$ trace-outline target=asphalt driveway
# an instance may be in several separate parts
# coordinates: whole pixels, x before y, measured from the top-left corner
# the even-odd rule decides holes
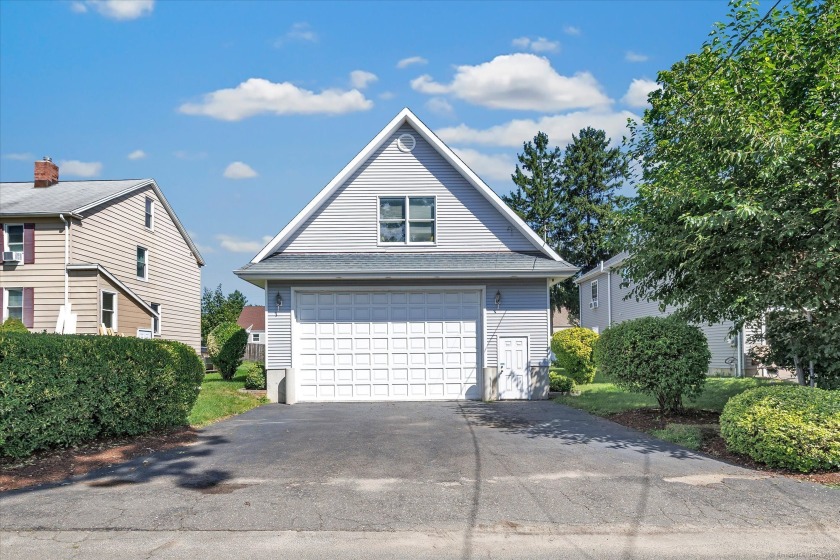
[[[0,494],[0,549],[4,558],[101,557],[236,557],[275,554],[296,558],[645,557],[751,558],[784,557],[836,558],[840,549],[840,491],[736,467],[698,455],[585,413],[548,402],[482,404],[445,402],[441,403],[404,403],[268,405],[204,429],[197,444],[139,459],[58,485]]]

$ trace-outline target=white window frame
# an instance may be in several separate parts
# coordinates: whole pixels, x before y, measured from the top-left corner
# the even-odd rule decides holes
[[[3,298],[2,321],[4,322],[10,317],[9,310],[9,291],[13,290],[21,292],[21,315],[20,319],[23,323],[23,313],[25,305],[24,298],[24,287],[12,287],[10,288],[3,288]]]
[[[116,332],[118,329],[118,301],[119,295],[117,291],[107,290],[100,290],[99,315],[99,323],[102,325],[106,324],[103,319],[104,305],[104,294],[113,294],[113,307],[112,314],[113,312],[112,324],[111,329]]]
[[[261,343],[261,338],[262,333],[251,333],[251,342],[254,343]]]
[[[590,302],[597,303],[599,298],[598,295],[598,281],[597,279],[590,282]],[[594,298],[593,295],[593,290],[594,292]]]
[[[149,231],[154,231],[155,217],[155,202],[152,197],[146,196],[144,203],[144,225]],[[150,217],[149,218],[149,225],[146,225],[146,216]],[[148,212],[146,211],[146,207],[148,207]]]
[[[155,329],[155,319],[153,316],[151,323],[152,336],[157,336],[161,335],[162,331],[162,326],[161,303],[150,303],[150,307],[157,312],[157,329]]]
[[[408,246],[415,247],[433,247],[437,245],[438,236],[437,219],[438,215],[437,210],[437,195],[380,195],[376,197],[377,212],[376,233],[377,245],[387,247],[404,247]],[[405,217],[402,219],[405,223],[405,240],[392,242],[382,241],[381,236],[380,223],[384,220],[381,216],[381,198],[400,198],[404,198]],[[414,222],[427,222],[431,221],[433,224],[433,235],[434,241],[430,242],[410,242],[410,235],[410,199],[413,198],[431,198],[434,202],[433,212],[434,216],[432,220],[422,219],[415,219]]]
[[[137,253],[141,248],[144,252],[144,276],[137,275],[137,278],[141,280],[147,281],[149,277],[149,250],[145,247],[137,245],[135,255],[136,258],[135,263],[135,269],[137,268],[137,264],[139,260]]]
[[[9,227],[21,227],[21,247],[20,252],[23,253],[25,252],[26,239],[25,238],[25,225],[22,223],[4,223],[3,226],[4,232],[3,241],[4,241],[2,249],[5,252],[11,252],[12,250],[9,245]],[[19,264],[23,264],[22,260]]]

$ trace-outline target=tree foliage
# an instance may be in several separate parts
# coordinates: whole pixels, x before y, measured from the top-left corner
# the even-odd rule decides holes
[[[502,198],[533,229],[565,260],[584,270],[594,267],[598,262],[611,256],[614,218],[624,199],[617,192],[627,175],[627,160],[619,148],[609,148],[610,141],[604,131],[589,127],[581,130],[564,151],[549,145],[549,137],[541,131],[531,141],[525,142],[512,178],[517,189]],[[579,300],[574,282],[570,279],[555,287],[552,292],[553,307],[567,307],[572,317],[579,317]]]
[[[201,331],[202,341],[206,343],[208,334],[219,324],[227,322],[236,322],[244,307],[247,303],[246,297],[236,289],[225,297],[222,288],[221,283],[212,291],[204,287],[201,302]]]
[[[212,329],[207,338],[207,349],[211,360],[218,370],[223,379],[227,380],[232,379],[242,361],[248,338],[247,331],[234,322],[223,322]]]
[[[840,194],[840,3],[811,0],[794,0],[786,10],[773,10],[765,20],[753,2],[733,1],[729,21],[717,25],[702,49],[657,75],[661,89],[653,92],[641,125],[631,125],[630,151],[641,167],[633,209],[627,215],[630,255],[624,272],[634,283],[633,295],[679,308],[682,315],[695,323],[734,320],[736,328],[759,319],[768,310],[782,309],[802,316],[810,312],[812,327],[823,333],[810,348],[799,349],[798,361],[810,361],[831,348],[840,348]],[[803,321],[788,321],[794,338]]]

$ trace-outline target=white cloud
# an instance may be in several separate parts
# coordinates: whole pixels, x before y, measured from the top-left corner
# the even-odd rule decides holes
[[[305,22],[297,22],[292,25],[285,35],[274,42],[274,46],[278,48],[289,42],[302,42],[317,43],[319,39],[318,35],[311,27],[309,23]]]
[[[636,63],[641,62],[645,62],[650,58],[646,55],[642,54],[631,51],[627,51],[625,54],[625,61],[632,62]]]
[[[383,100],[388,100],[392,99],[396,96],[393,92],[389,91],[386,91],[379,94],[378,97]]]
[[[81,177],[91,177],[98,176],[101,172],[104,165],[100,162],[84,162],[76,160],[64,160],[57,163],[60,170],[60,174],[63,176],[67,175]]]
[[[3,158],[13,160],[22,161],[33,160],[34,156],[29,153],[9,153],[3,155]]]
[[[576,134],[583,128],[589,126],[604,130],[609,138],[617,143],[626,132],[626,123],[628,118],[638,120],[638,116],[629,111],[611,112],[579,111],[560,115],[546,116],[539,119],[519,119],[485,129],[473,129],[464,124],[453,127],[443,128],[436,131],[437,135],[445,142],[452,144],[477,144],[520,148],[525,141],[529,141],[540,131],[545,132],[553,145],[564,146],[571,141],[572,134]]]
[[[567,25],[563,27],[563,32],[568,35],[573,36],[579,36],[582,34],[582,30],[578,27],[570,25]]]
[[[432,97],[425,103],[425,107],[431,112],[443,116],[450,117],[454,116],[454,109],[450,103],[446,99],[439,97]]]
[[[318,93],[300,88],[289,82],[276,83],[260,78],[252,78],[233,88],[221,89],[204,95],[200,103],[183,103],[178,110],[182,113],[192,115],[203,115],[222,120],[237,121],[263,113],[272,113],[277,115],[298,114],[339,114],[370,109],[374,104],[356,89],[347,91],[338,89],[326,89]]]
[[[142,150],[138,149],[131,152],[127,157],[131,160],[136,160],[145,158],[148,155]]]
[[[246,240],[233,236],[225,234],[219,234],[214,237],[220,242],[220,246],[224,249],[233,252],[249,253],[254,254],[260,251],[272,238],[271,236],[264,236],[261,241],[252,241]]]
[[[154,9],[155,0],[86,0],[82,1],[75,1],[70,4],[71,10],[76,13],[86,13],[91,8],[101,15],[110,19],[123,21],[136,19],[151,14]]]
[[[419,56],[414,56],[400,59],[396,66],[399,69],[403,69],[412,65],[424,65],[428,63],[428,61],[426,58]]]
[[[611,101],[602,91],[600,85],[590,73],[584,72],[569,77],[558,74],[546,58],[525,53],[498,56],[491,61],[474,66],[457,66],[455,77],[449,85],[436,82],[428,75],[420,76],[411,82],[412,88],[420,92],[433,95],[451,94],[470,103],[491,108],[543,111],[555,111],[573,108],[589,108],[609,105]]]
[[[258,176],[257,172],[247,164],[239,161],[236,161],[229,164],[226,168],[223,174],[225,178],[237,180],[242,179],[250,179]]]
[[[539,37],[535,39],[531,39],[527,37],[520,37],[512,41],[512,46],[525,50],[531,50],[535,52],[555,52],[559,51],[560,44],[556,41],[552,41],[543,37]]]
[[[516,164],[513,158],[504,154],[485,154],[469,148],[453,148],[453,150],[475,173],[485,180],[509,180],[515,169]]]
[[[350,82],[353,87],[359,89],[365,89],[370,84],[377,81],[378,77],[373,73],[361,70],[355,70],[350,73]]]
[[[653,91],[660,88],[659,84],[653,81],[645,79],[634,79],[631,83],[626,93],[620,100],[628,106],[640,108],[648,105],[648,94]]]

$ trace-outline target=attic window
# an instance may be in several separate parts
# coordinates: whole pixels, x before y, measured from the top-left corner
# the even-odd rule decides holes
[[[380,197],[379,202],[379,241],[383,244],[434,244],[436,230],[435,197]]]
[[[413,135],[406,133],[399,136],[397,141],[397,145],[400,150],[407,153],[412,152],[416,145],[416,141]]]

